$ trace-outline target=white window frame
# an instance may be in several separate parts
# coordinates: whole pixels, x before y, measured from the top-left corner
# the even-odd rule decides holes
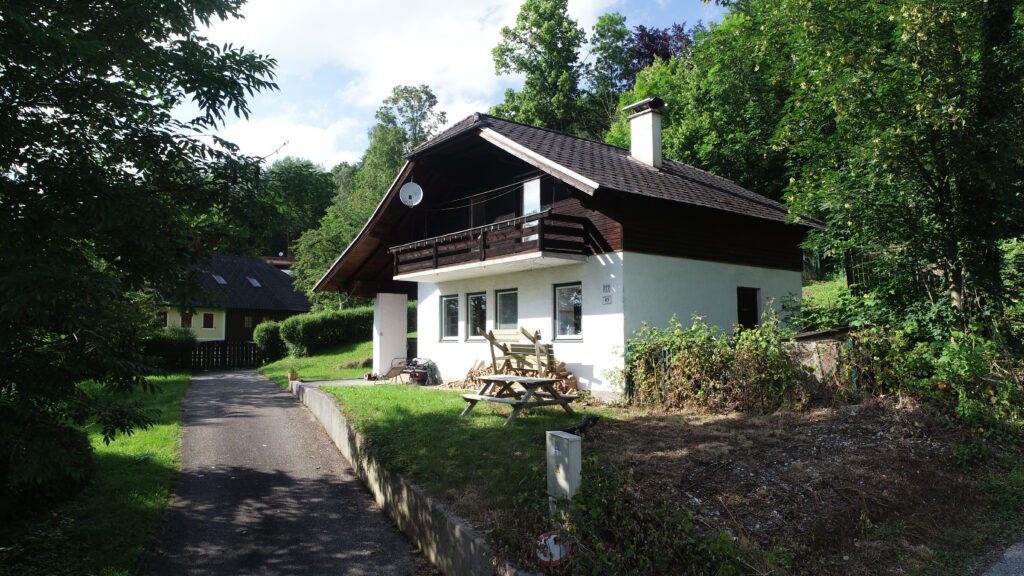
[[[503,289],[495,290],[495,314],[494,325],[496,329],[518,329],[519,325],[518,302],[518,288],[512,288],[510,289]],[[502,296],[510,294],[515,295],[516,307],[516,318],[514,323],[515,325],[510,327],[501,323]]]
[[[473,308],[470,300],[476,298],[483,298],[484,302],[484,306],[482,318],[483,322],[482,328],[486,333],[487,327],[487,292],[474,292],[466,294],[466,340],[484,340],[483,336],[475,333],[473,322]]]
[[[446,341],[451,342],[458,341],[460,305],[459,302],[460,299],[458,294],[444,295],[440,297],[439,316],[439,340],[443,342]],[[445,314],[446,310],[445,303],[452,300],[455,301],[455,335],[445,335],[445,329],[446,325],[445,318]]]
[[[569,283],[561,283],[553,285],[552,295],[553,299],[552,304],[552,320],[553,324],[552,331],[554,336],[554,340],[582,340],[583,336],[583,297],[582,282],[571,282]],[[561,334],[559,330],[558,313],[558,296],[559,290],[568,288],[578,288],[580,292],[580,316],[579,329],[576,334]]]

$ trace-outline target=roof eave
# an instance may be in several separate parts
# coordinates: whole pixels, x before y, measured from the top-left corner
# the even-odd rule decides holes
[[[485,127],[480,129],[480,136],[493,145],[529,164],[587,193],[592,195],[601,187],[599,183],[568,168],[559,164],[510,138],[499,133],[491,128]]]
[[[345,258],[351,250],[364,236],[378,218],[383,208],[396,191],[398,183],[406,177],[414,164],[413,160],[408,160],[403,166],[371,216],[364,225],[360,231],[341,254],[321,277],[313,288],[313,292],[323,292],[325,284],[337,267]]]

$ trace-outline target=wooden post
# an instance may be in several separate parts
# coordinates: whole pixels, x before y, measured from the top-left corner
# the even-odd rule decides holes
[[[432,243],[432,268],[436,269],[438,266],[438,253],[437,240],[435,239]]]
[[[539,218],[537,221],[538,251],[543,251],[544,247],[544,218]]]
[[[484,261],[486,256],[485,257],[486,251],[486,230],[482,230],[479,239],[479,243],[480,261]]]
[[[495,340],[492,332],[489,330],[485,336],[488,340],[489,344],[489,349],[492,361],[492,369],[494,374],[498,373],[496,362],[496,356],[494,350],[494,346]],[[478,328],[481,332],[483,330]]]

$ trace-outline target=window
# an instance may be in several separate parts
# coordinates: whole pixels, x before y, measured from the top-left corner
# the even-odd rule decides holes
[[[541,209],[541,181],[539,178],[524,182],[523,189],[523,216],[540,213]],[[538,240],[538,235],[529,235],[522,238],[523,242]],[[523,228],[531,228],[537,226],[537,222],[533,221],[523,224]]]
[[[554,308],[555,338],[572,338],[582,336],[582,287],[581,283],[554,285]]]
[[[222,285],[226,285],[227,283],[223,276],[222,276],[218,274],[212,274],[213,277],[217,283],[217,284]]]
[[[243,324],[244,322],[244,327],[248,329],[253,327],[253,317],[249,315],[244,316]]]
[[[163,320],[162,325],[165,327],[170,327],[170,318],[168,313],[166,310],[162,313],[163,315]]]
[[[203,329],[210,329],[214,328],[214,313],[203,313]]]
[[[441,339],[458,339],[458,315],[459,299],[457,295],[441,296]]]
[[[180,327],[187,328],[191,328],[192,324],[192,319],[190,313],[182,313],[180,317]]]
[[[254,287],[256,288],[260,288],[261,287],[261,283],[256,279],[252,277],[247,277],[248,282]]]
[[[759,289],[750,287],[737,287],[737,324],[749,329],[755,328],[759,322]]]
[[[523,198],[522,215],[524,216],[541,212],[541,180],[538,178],[524,182],[523,187]]]
[[[518,301],[516,288],[507,290],[499,290],[495,292],[496,300],[496,308],[495,327],[502,330],[507,329],[514,329],[518,328]]]
[[[474,294],[467,294],[467,331],[466,338],[482,338],[482,333],[486,331],[486,293],[478,293]]]

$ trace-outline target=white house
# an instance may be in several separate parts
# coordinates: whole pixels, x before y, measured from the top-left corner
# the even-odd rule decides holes
[[[317,291],[339,290],[375,299],[374,371],[386,370],[392,359],[406,356],[406,299],[418,299],[418,356],[434,359],[445,379],[462,379],[477,361],[489,358],[488,345],[478,330],[524,327],[553,343],[555,356],[577,375],[581,386],[601,395],[614,392],[609,375],[622,366],[624,341],[644,322],[665,325],[673,315],[683,322],[698,314],[719,327],[756,323],[764,306],[801,293],[801,243],[811,223],[789,224],[785,207],[727,180],[661,157],[661,100],[650,99],[631,106],[631,150],[481,114],[468,117],[414,151],[365,227],[315,287]],[[399,190],[410,181],[419,185],[423,199],[400,198]]]

